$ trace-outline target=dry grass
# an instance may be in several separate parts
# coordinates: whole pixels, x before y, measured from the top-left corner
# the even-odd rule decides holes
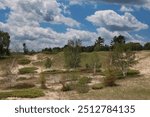
[[[109,87],[98,90],[91,90],[86,94],[78,94],[75,92],[66,92],[68,93],[64,94],[68,96],[68,99],[86,100],[88,99],[91,100],[95,99],[98,100],[149,100],[150,98],[150,78],[144,78],[140,77],[142,78],[137,78],[121,80],[118,82],[119,86],[113,87]]]

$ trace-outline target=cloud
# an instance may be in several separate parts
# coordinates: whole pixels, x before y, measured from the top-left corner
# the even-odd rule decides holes
[[[123,12],[133,12],[134,11],[131,7],[127,7],[123,5],[123,7],[122,5],[120,11]]]
[[[7,21],[4,21],[7,23],[0,22],[0,30],[8,31],[11,36],[11,49],[15,50],[20,49],[22,49],[22,43],[26,43],[29,49],[40,50],[46,47],[61,47],[65,45],[69,39],[81,39],[84,46],[85,45],[91,45],[94,43],[98,36],[101,36],[107,39],[106,43],[108,44],[111,39],[115,36],[120,34],[124,34],[125,35],[132,40],[134,40],[134,36],[125,31],[135,31],[145,29],[149,27],[147,25],[142,23],[129,13],[126,13],[122,16],[113,11],[109,10],[103,11],[102,12],[98,11],[93,15],[87,17],[87,20],[91,22],[98,27],[97,31],[93,32],[88,31],[84,30],[75,29],[75,28],[80,27],[80,23],[77,21],[63,14],[68,14],[66,15],[69,16],[70,12],[68,10],[67,6],[61,3],[59,3],[55,0],[42,0],[12,0],[14,1],[6,0],[0,0],[0,9],[3,9],[7,7],[10,9],[10,13],[9,13]],[[66,32],[60,33],[59,33],[55,31],[51,28],[45,28],[40,26],[40,23],[45,23],[56,24],[62,24],[66,25],[67,29]],[[136,35],[136,37],[141,39],[141,35]]]
[[[96,11],[94,15],[88,16],[86,19],[92,23],[97,26],[101,26],[105,27],[110,30],[121,31],[137,31],[145,29],[149,28],[148,27],[148,25],[143,23],[142,23],[136,19],[133,15],[129,13],[125,13],[124,15],[120,15],[115,12],[116,11],[110,10],[103,10],[101,11]]]
[[[64,35],[68,40],[71,39],[71,40],[78,39],[82,40],[83,44],[85,45],[89,45],[90,43],[90,45],[94,43],[94,42],[97,37],[97,33],[96,32],[92,32],[83,30],[69,29],[71,28],[67,29],[67,31]]]
[[[0,9],[10,8],[10,13],[8,14],[8,18],[4,24],[4,22],[0,22],[0,30],[6,31],[10,33],[11,39],[11,49],[16,50],[18,47],[18,49],[22,47],[22,43],[27,43],[29,49],[39,50],[46,47],[51,47],[62,46],[66,44],[66,40],[67,35],[62,33],[58,33],[50,28],[44,28],[40,26],[40,23],[44,23],[44,22],[52,24],[63,24],[67,26],[68,27],[79,27],[80,23],[73,19],[64,15],[64,13],[68,13],[66,6],[63,5],[59,3],[55,0],[44,0],[44,3],[43,0],[12,0],[14,1],[6,0],[0,0]]]
[[[0,27],[5,31],[7,31],[10,33],[11,37],[11,49],[16,51],[18,49],[22,48],[22,43],[26,43],[29,49],[32,50],[40,50],[47,47],[61,47],[67,44],[68,40],[72,39],[70,40],[78,39],[82,40],[83,45],[89,45],[93,44],[95,40],[97,37],[97,33],[83,30],[80,30],[69,28],[63,33],[59,33],[55,31],[50,28],[45,28],[34,26],[32,26],[32,28],[29,26],[24,26],[20,27],[12,25],[10,29],[10,25],[8,24],[0,23]]]
[[[104,38],[106,43],[109,44],[110,44],[111,40],[115,37],[113,36],[117,36],[121,35],[125,36],[127,42],[138,42],[143,43],[143,37],[137,34],[133,35],[132,35],[125,31],[110,31],[103,27],[102,28],[98,28],[97,30],[97,34]]]
[[[70,27],[79,27],[80,25],[80,23],[73,19],[69,17],[66,17],[61,13],[65,11],[61,9],[62,4],[59,3],[58,4],[56,0],[44,0],[44,3],[43,0],[12,0],[14,1],[6,0],[2,0],[4,1],[0,1],[0,5],[7,7],[8,7],[11,9],[11,13],[9,14],[9,18],[7,22],[12,24],[21,26],[24,25],[31,25],[36,26],[40,24],[38,23],[44,22],[60,24],[62,24],[66,25]]]
[[[78,5],[86,4],[91,3],[89,4],[94,3],[92,4],[103,3],[114,4],[125,5],[138,7],[142,7],[148,9],[150,9],[150,0],[67,0],[69,1],[71,5],[80,4]]]

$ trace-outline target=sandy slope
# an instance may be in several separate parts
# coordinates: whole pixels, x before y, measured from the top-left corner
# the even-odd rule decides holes
[[[141,52],[137,54],[138,59],[138,63],[133,67],[138,70],[139,70],[142,75],[150,76],[150,52]]]

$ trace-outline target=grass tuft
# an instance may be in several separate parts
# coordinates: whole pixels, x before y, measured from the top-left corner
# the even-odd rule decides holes
[[[31,88],[33,89],[25,89],[17,90],[6,92],[0,92],[0,99],[5,99],[9,97],[25,98],[33,98],[40,97],[44,96],[44,94],[42,90],[38,89],[37,89]]]
[[[24,74],[33,73],[37,73],[35,70],[39,69],[35,67],[25,67],[20,69],[19,70],[19,74]]]

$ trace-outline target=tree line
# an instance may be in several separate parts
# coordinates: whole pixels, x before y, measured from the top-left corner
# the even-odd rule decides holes
[[[110,44],[111,45],[108,45],[104,44],[104,38],[100,37],[98,37],[98,38],[93,45],[89,46],[84,46],[82,44],[80,48],[81,52],[86,52],[101,51],[107,51],[111,50],[113,41],[115,42],[119,41],[118,42],[122,40],[123,37],[125,42],[125,37],[121,35],[118,36],[115,36],[112,40]],[[128,49],[129,47],[131,51],[137,51],[146,50],[150,50],[150,42],[148,42],[143,45],[141,43],[135,42],[129,42],[124,44],[127,46],[128,46]],[[48,48],[43,49],[42,52],[48,52],[55,53],[63,51],[64,49],[68,47],[68,44],[63,47],[61,49],[60,47]]]
[[[112,46],[112,42],[114,41],[118,41],[118,42],[122,39],[120,38],[125,38],[124,36],[120,35],[119,36],[115,36],[112,40],[111,44],[109,45],[104,44],[104,41],[105,39],[101,37],[98,37],[98,38],[93,45],[89,46],[83,46],[81,43],[80,47],[80,51],[82,52],[86,52],[101,51],[107,51],[111,50]],[[10,48],[9,50],[10,42],[10,36],[8,32],[0,31],[0,57],[6,56],[10,54]],[[143,45],[141,43],[135,42],[137,43],[133,42],[132,42],[125,43],[126,47],[127,45],[129,49],[130,48],[131,51],[150,50],[150,42],[148,42]],[[60,52],[65,50],[65,48],[67,48],[69,44],[65,45],[64,47],[60,48],[61,47],[47,48],[43,49],[42,52],[46,52],[55,53]],[[31,53],[28,49],[26,43],[23,43],[23,50],[25,54]],[[36,51],[32,51],[33,54]],[[72,41],[68,42],[69,43]]]

